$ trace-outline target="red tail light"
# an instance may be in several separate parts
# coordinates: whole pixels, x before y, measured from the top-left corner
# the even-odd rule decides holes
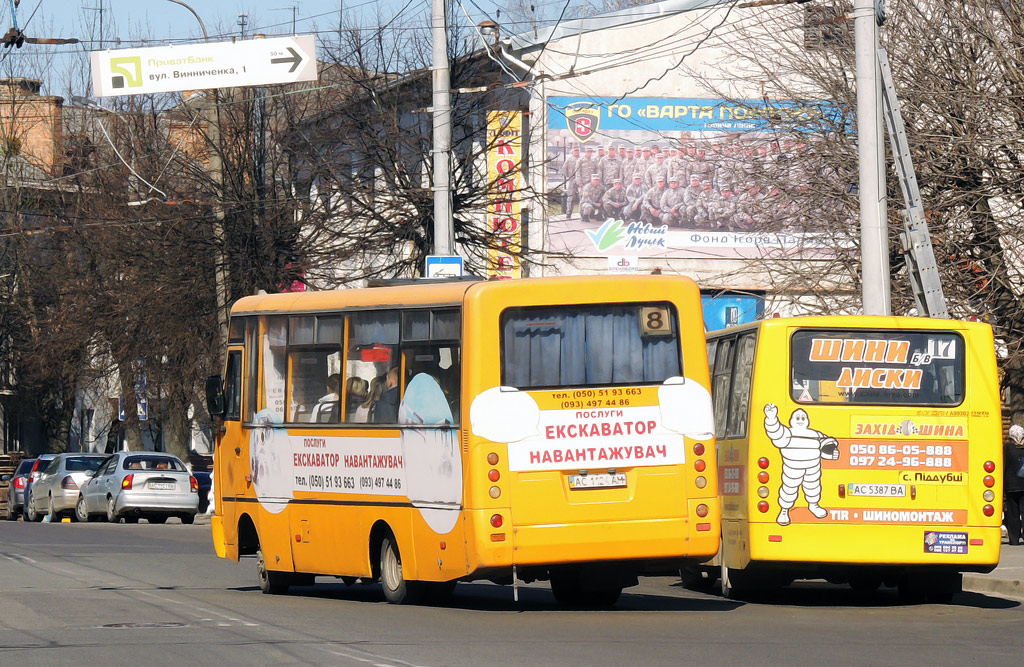
[[[995,480],[991,475],[986,475],[983,479],[983,483],[985,486],[990,488],[994,486]]]
[[[995,468],[995,463],[990,460],[984,463],[984,468],[985,472],[990,473],[994,472]]]
[[[770,463],[769,459],[765,457],[761,457],[758,461],[758,466],[762,469],[766,469],[769,467]]]
[[[190,487],[192,492],[198,492],[198,483],[195,477],[194,476],[190,476]]]
[[[768,512],[769,508],[769,502],[762,500],[757,504],[757,508],[760,512],[764,513]]]
[[[696,472],[703,472],[706,468],[706,463],[701,459],[697,459],[694,465]]]
[[[129,473],[122,481],[122,489],[128,490],[132,489],[134,475]]]
[[[693,448],[694,454],[700,456],[704,454],[705,450],[705,446],[701,443],[696,443]]]
[[[68,490],[73,490],[79,488],[72,476],[67,476],[62,479],[60,487],[63,489]]]
[[[503,524],[503,519],[501,515],[497,514],[491,516],[490,522],[493,528],[500,528]]]
[[[989,517],[993,516],[994,512],[994,507],[991,505],[985,505],[983,508],[983,512],[985,516]]]
[[[24,489],[26,486],[26,479],[20,476],[15,478],[15,489]]]
[[[497,482],[500,478],[500,472],[496,469],[491,469],[488,473],[488,479],[492,482]]]

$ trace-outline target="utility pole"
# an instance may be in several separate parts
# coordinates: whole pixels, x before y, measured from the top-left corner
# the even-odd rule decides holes
[[[433,173],[434,255],[452,255],[454,245],[451,206],[450,179],[451,116],[450,99],[450,72],[448,60],[445,0],[432,0],[431,23],[433,66]]]
[[[881,216],[885,194],[880,166],[879,150],[884,150],[880,131],[881,127],[877,57],[876,52],[877,32],[875,18],[875,0],[854,0],[854,21],[856,68],[857,118],[859,173],[859,200],[861,235],[862,284],[862,302],[864,314],[879,315],[891,315],[890,280],[888,265],[888,237],[886,220]]]

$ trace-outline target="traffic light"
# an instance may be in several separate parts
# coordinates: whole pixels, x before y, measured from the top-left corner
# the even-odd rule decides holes
[[[12,27],[4,34],[2,40],[5,48],[9,48],[13,46],[20,49],[26,39],[25,38],[22,32],[16,28]]]

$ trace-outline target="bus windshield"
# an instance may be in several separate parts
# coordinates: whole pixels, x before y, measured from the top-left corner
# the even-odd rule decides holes
[[[803,329],[795,332],[791,339],[791,396],[795,402],[807,404],[851,403],[886,405],[959,405],[964,399],[964,340],[959,334],[944,331],[864,330],[848,331]]]
[[[600,304],[565,307],[527,307],[506,309],[501,315],[502,349],[502,385],[518,388],[573,387],[630,384],[655,384],[682,373],[678,334],[678,317],[675,307],[666,303],[617,305]]]

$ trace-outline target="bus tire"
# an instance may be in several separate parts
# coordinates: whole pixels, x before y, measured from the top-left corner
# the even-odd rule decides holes
[[[419,601],[422,593],[422,587],[419,583],[405,580],[403,570],[400,552],[393,534],[389,532],[384,537],[381,544],[380,557],[380,582],[387,602],[393,604],[413,604]]]
[[[552,593],[559,605],[570,607],[609,607],[614,605],[621,595],[622,586],[615,586],[596,588],[584,587],[579,571],[571,570],[551,572],[550,584]]]
[[[680,569],[680,575],[682,586],[688,590],[702,592],[706,592],[711,590],[715,582],[712,574],[704,571],[701,566],[684,567]]]
[[[277,595],[287,593],[290,585],[290,580],[289,573],[271,571],[267,569],[264,555],[260,546],[257,551],[257,574],[260,587],[263,594]]]

